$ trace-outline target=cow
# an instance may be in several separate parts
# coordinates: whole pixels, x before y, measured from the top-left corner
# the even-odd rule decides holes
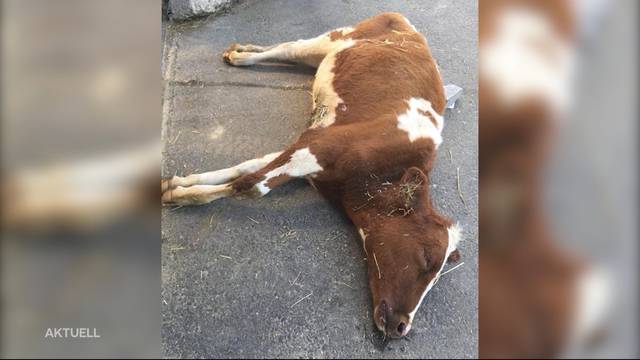
[[[305,178],[319,193],[344,212],[357,228],[367,260],[369,285],[372,294],[374,323],[387,337],[400,338],[408,333],[417,310],[428,292],[437,281],[446,262],[461,258],[457,246],[462,236],[461,227],[436,211],[432,205],[429,193],[429,173],[433,168],[437,150],[443,139],[445,100],[442,79],[425,37],[400,13],[380,13],[353,26],[334,29],[314,38],[267,46],[232,44],[223,54],[223,60],[233,66],[249,66],[262,63],[285,62],[303,64],[317,69],[312,89],[313,108],[310,126],[287,149],[244,162],[231,168],[181,177],[177,176],[162,180],[162,202],[166,205],[189,205],[204,204],[226,197],[246,198],[264,196],[276,187],[294,178]]]

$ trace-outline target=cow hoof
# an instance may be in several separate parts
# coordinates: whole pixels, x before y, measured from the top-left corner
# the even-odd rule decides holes
[[[161,182],[161,193],[164,193],[168,190],[173,188],[174,187],[172,184],[172,178],[168,179],[162,179]]]

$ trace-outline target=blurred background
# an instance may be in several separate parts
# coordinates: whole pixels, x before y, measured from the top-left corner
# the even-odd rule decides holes
[[[479,308],[480,356],[484,358],[501,357],[637,357],[638,280],[637,205],[637,2],[621,0],[532,1],[528,0],[480,0],[479,90],[480,94],[480,291]]]
[[[1,294],[1,357],[157,357],[161,355],[160,330],[160,220],[158,181],[160,170],[161,81],[159,77],[161,2],[152,0],[125,1],[45,0],[8,0],[1,2],[1,112],[2,181]],[[45,338],[47,330],[57,328],[87,328],[100,338]]]

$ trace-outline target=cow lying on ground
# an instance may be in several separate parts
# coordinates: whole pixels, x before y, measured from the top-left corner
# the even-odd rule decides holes
[[[432,207],[429,194],[429,176],[441,138],[445,100],[442,80],[425,38],[399,13],[383,13],[350,27],[340,28],[311,39],[294,41],[267,47],[252,45],[232,45],[223,54],[224,60],[233,66],[248,66],[265,62],[297,62],[317,68],[313,89],[313,111],[310,127],[302,133],[298,140],[283,151],[247,161],[231,168],[183,177],[175,176],[162,182],[162,200],[164,204],[187,205],[204,204],[225,197],[262,196],[290,179],[304,177],[324,196],[346,213],[358,230],[368,262],[369,283],[373,298],[374,320],[377,328],[390,337],[402,337],[409,332],[414,316],[424,297],[436,282],[447,260],[457,260],[460,255],[456,249],[461,237],[460,229]]]

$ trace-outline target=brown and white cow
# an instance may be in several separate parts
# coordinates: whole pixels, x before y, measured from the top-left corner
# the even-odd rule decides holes
[[[344,211],[358,229],[368,261],[369,284],[372,293],[375,325],[388,336],[401,337],[409,332],[414,315],[426,294],[436,282],[447,260],[458,260],[457,245],[461,237],[460,228],[432,207],[429,194],[429,173],[433,166],[437,148],[441,144],[445,103],[442,80],[426,40],[405,17],[397,13],[383,13],[350,27],[340,28],[311,39],[288,42],[268,47],[232,44],[224,53],[223,59],[233,66],[248,66],[265,62],[297,62],[317,68],[313,89],[313,111],[310,127],[291,145],[283,151],[245,162],[231,168],[183,177],[175,176],[162,182],[162,203],[182,205],[203,204],[225,197],[262,196],[290,179],[304,177],[324,196]]]

